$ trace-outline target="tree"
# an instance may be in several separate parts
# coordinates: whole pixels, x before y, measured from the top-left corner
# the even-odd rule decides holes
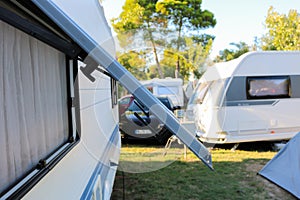
[[[144,58],[143,57],[143,52],[140,52],[131,51],[121,54],[118,55],[118,61],[130,72],[138,79],[140,80],[144,80],[148,78],[147,77],[145,73],[146,69],[146,63]]]
[[[220,51],[218,56],[215,58],[215,62],[229,61],[230,60],[237,58],[243,54],[250,51],[251,49],[251,47],[244,42],[240,42],[238,43],[229,43],[235,48],[231,49],[225,49]]]
[[[262,42],[262,50],[300,50],[300,14],[295,10],[290,10],[288,15],[282,14],[277,13],[279,12],[274,11],[274,7],[270,7],[267,16],[265,20],[265,25],[269,32],[263,36],[261,40]]]
[[[122,12],[118,18],[112,20],[112,25],[114,29],[118,35],[119,40],[123,41],[122,45],[126,44],[125,40],[126,42],[131,36],[131,43],[133,38],[142,35],[143,41],[149,42],[152,48],[157,68],[160,78],[164,78],[160,65],[158,56],[157,47],[159,45],[165,40],[160,39],[161,34],[165,28],[166,24],[165,23],[165,19],[160,15],[156,11],[156,4],[157,0],[126,0],[125,4],[124,4]],[[144,44],[139,41],[139,47]]]
[[[200,78],[200,77],[204,71],[204,65],[206,62],[212,48],[213,38],[209,36],[205,35],[205,40],[203,40],[199,37],[193,37],[191,38],[187,37],[185,38],[186,46],[185,53],[184,51],[184,56],[190,64],[188,69],[184,68],[187,72],[184,74],[188,74],[193,73],[194,77]]]
[[[173,62],[176,58],[181,66],[180,71],[181,78],[188,79],[191,74],[192,74],[198,78],[201,74],[201,71],[203,71],[203,67],[209,55],[210,51],[212,47],[212,39],[210,39],[204,43],[200,43],[199,38],[191,37],[185,37],[184,39],[182,51],[177,52],[176,49],[172,48],[165,49],[164,54],[164,56],[161,62],[161,65],[165,68],[167,67],[175,69],[176,63]]]
[[[174,31],[177,32],[176,47],[176,52],[180,52],[181,48],[181,45],[183,41],[183,35],[188,33],[195,32],[205,29],[205,28],[214,27],[216,23],[213,13],[207,10],[202,10],[201,7],[202,0],[161,0],[157,2],[156,7],[157,11],[163,14],[168,20],[168,24],[170,24],[170,27],[174,27]],[[178,57],[175,60],[176,64],[175,77],[179,77],[180,67],[180,57],[178,53]]]
[[[175,68],[169,65],[165,65],[162,63],[161,62],[161,67],[165,77],[170,77],[174,78],[174,74]],[[147,74],[148,78],[152,79],[155,78],[159,78],[156,66],[150,66],[148,69]]]

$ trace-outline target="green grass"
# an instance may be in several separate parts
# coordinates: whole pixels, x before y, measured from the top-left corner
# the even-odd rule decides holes
[[[211,151],[215,170],[216,171],[212,171],[202,164],[189,150],[185,159],[183,159],[183,149],[174,148],[169,152],[166,157],[162,156],[164,148],[156,147],[150,147],[134,145],[129,145],[122,148],[120,163],[120,169],[117,173],[112,199],[122,199],[124,194],[126,199],[149,199],[162,200],[187,199],[191,200],[196,199],[274,199],[291,199],[292,197],[284,191],[276,188],[267,181],[256,174],[276,153],[271,151],[262,151],[264,152],[239,150],[233,152],[229,150],[219,149]],[[125,185],[125,195],[123,192],[123,177]],[[271,193],[275,193],[275,196]]]

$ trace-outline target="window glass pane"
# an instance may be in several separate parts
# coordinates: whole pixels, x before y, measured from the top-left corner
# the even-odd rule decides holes
[[[0,193],[35,167],[40,159],[44,159],[52,153],[67,140],[69,132],[68,121],[67,95],[66,80],[66,62],[64,54],[41,42],[5,23],[0,20],[0,42],[2,45],[0,56],[0,61],[2,65],[0,69],[0,156],[1,160],[0,165]]]
[[[166,98],[158,98],[167,108],[171,110],[171,104],[170,106],[171,101],[170,101]]]
[[[257,77],[259,78],[248,78],[248,97],[253,98],[263,98],[282,97],[290,97],[290,82],[288,77],[261,77],[263,78]]]
[[[201,86],[200,84],[195,94],[194,100],[193,104],[195,104],[203,102],[204,99],[211,84],[211,82],[203,82],[205,83],[201,83]]]
[[[121,102],[118,102],[122,105],[125,104],[129,104],[130,98],[131,97],[126,97],[128,98],[125,98],[119,101]]]
[[[149,110],[148,108],[141,103],[140,103],[136,100],[134,100],[134,101],[128,108],[129,111],[141,111],[140,107],[141,108],[143,109],[143,110],[148,112]],[[162,98],[158,97],[159,101],[160,101],[169,109],[171,109],[173,107],[171,102],[170,100],[166,98]]]
[[[143,105],[144,104],[137,102],[139,101],[134,100],[133,104],[132,102],[128,109],[130,111],[141,111],[141,107],[144,111],[148,111],[149,109]]]
[[[163,86],[159,86],[158,89],[158,95],[171,95],[178,94],[179,90],[179,88],[175,86],[167,86],[169,87]]]

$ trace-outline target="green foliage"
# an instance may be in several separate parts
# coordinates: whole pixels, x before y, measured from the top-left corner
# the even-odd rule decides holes
[[[144,58],[143,57],[143,52],[140,52],[131,51],[118,55],[118,61],[130,72],[138,79],[140,80],[144,80],[148,78],[147,77],[145,73],[145,69],[146,63]]]
[[[300,17],[299,13],[295,10],[290,10],[288,15],[283,14],[279,14],[279,13],[275,11],[273,7],[270,7],[265,21],[266,28],[268,29],[268,33],[262,37],[262,49],[265,50],[300,50]]]
[[[215,26],[216,22],[215,18],[214,20],[214,15],[210,11],[201,9],[202,0],[160,0],[162,1],[158,1],[157,6],[156,4],[157,11],[165,15],[173,25],[175,25],[177,31],[181,31],[183,27],[187,28],[190,30],[197,30],[205,28],[207,28]]]
[[[230,43],[230,45],[234,46],[234,49],[225,49],[220,51],[218,56],[215,58],[215,62],[229,61],[230,60],[237,58],[243,54],[250,51],[251,48],[245,42],[241,42],[239,43]]]
[[[156,4],[156,8],[158,12],[165,16],[168,20],[168,22],[173,29],[174,32],[177,32],[177,37],[174,43],[177,46],[173,50],[175,56],[174,61],[176,68],[175,73],[176,71],[175,77],[179,77],[179,72],[185,77],[189,75],[189,70],[191,70],[191,64],[182,64],[185,62],[182,58],[187,55],[181,55],[183,44],[182,46],[183,40],[183,35],[190,36],[205,28],[214,27],[216,23],[214,16],[210,11],[201,9],[202,0],[161,0]],[[198,37],[199,40],[202,37]]]
[[[143,25],[143,14],[145,10],[144,8],[139,5],[136,1],[137,0],[126,0],[126,1],[123,7],[123,11],[118,18],[112,19],[112,23],[114,30],[118,33],[122,33],[126,32],[130,30],[135,30],[139,28]]]
[[[221,148],[211,150],[215,171],[211,171],[205,166],[189,151],[185,160],[183,157],[184,149],[178,149],[178,155],[172,160],[177,159],[176,161],[164,168],[146,173],[131,173],[118,171],[114,186],[114,191],[112,195],[112,199],[120,199],[125,196],[126,199],[177,200],[187,199],[191,200],[202,199],[216,200],[223,199],[245,199],[249,200],[253,199],[284,199],[282,200],[295,199],[288,192],[281,190],[272,184],[257,175],[257,173],[277,152],[263,151],[237,150],[233,152],[230,150],[225,150]],[[156,166],[164,162],[157,159],[163,157],[158,154],[150,159],[146,156],[141,155],[148,155],[154,152],[159,152],[159,147],[153,148],[145,145],[141,146],[127,144],[122,147],[119,166],[129,165],[137,167],[146,166]],[[120,167],[119,170],[124,169]]]
[[[170,77],[174,78],[175,71],[175,67],[174,66],[166,65],[163,63],[161,63],[162,72],[163,72],[165,77]],[[147,73],[148,78],[152,79],[155,78],[159,78],[158,71],[157,72],[157,67],[155,66],[150,66]]]
[[[186,37],[185,39],[186,43],[186,47],[184,55],[189,64],[189,68],[183,68],[183,70],[188,71],[184,73],[187,74],[187,72],[192,72],[197,78],[201,78],[199,77],[203,71],[203,67],[208,57],[212,47],[213,40],[214,39],[210,38],[203,40],[199,40],[202,38],[196,37],[190,38]]]
[[[175,72],[176,64],[174,60],[178,59],[179,63],[180,67],[181,65],[180,72],[180,77],[185,79],[186,81],[189,77],[191,73],[198,78],[201,74],[203,67],[203,66],[207,59],[209,55],[212,45],[213,40],[211,38],[203,43],[200,42],[193,37],[185,37],[183,43],[183,48],[181,51],[177,51],[176,48],[169,48],[164,50],[164,56],[161,62],[161,64],[164,68],[168,67],[173,69],[174,70],[171,70]]]
[[[152,52],[148,52],[153,54],[156,65],[156,71],[153,66],[148,69],[150,78],[155,77],[163,78],[165,76],[170,76],[171,72],[179,71],[182,77],[187,78],[192,71],[195,75],[200,73],[198,71],[210,51],[212,42],[214,38],[213,36],[198,33],[199,31],[209,27],[213,27],[216,23],[213,14],[209,11],[201,9],[202,0],[126,0],[122,12],[118,18],[112,20],[113,27],[117,34],[121,45],[127,51],[134,49],[140,49],[145,48],[143,50],[151,48]],[[165,55],[163,62],[159,60],[161,52],[172,54],[172,59],[167,59]],[[194,42],[187,42],[185,37],[189,37]],[[157,50],[162,48],[162,52]],[[176,73],[176,78],[179,73]],[[172,37],[176,39],[171,40]]]
[[[122,12],[118,18],[112,20],[112,25],[114,29],[118,34],[118,38],[122,47],[127,47],[127,49],[143,48],[147,48],[147,46],[151,46],[155,59],[160,78],[163,78],[163,75],[158,58],[157,47],[163,43],[162,36],[161,36],[164,31],[166,25],[164,17],[163,17],[156,12],[156,7],[155,7],[157,0],[126,0]],[[135,38],[141,38],[143,42],[137,42],[136,46],[133,47],[131,46]]]

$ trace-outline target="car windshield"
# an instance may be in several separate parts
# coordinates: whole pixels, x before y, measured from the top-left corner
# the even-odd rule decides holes
[[[158,98],[167,108],[171,110],[171,108],[174,107],[170,104],[172,104],[170,100],[167,98]]]
[[[128,111],[141,111],[141,107],[144,111],[148,111],[149,109],[141,103],[140,103],[136,100],[134,100],[128,108]]]
[[[141,111],[141,109],[142,109],[147,112],[149,111],[149,108],[148,108],[141,103],[136,100],[134,100],[128,108],[128,111]],[[167,108],[171,110],[172,107],[171,103],[168,98],[158,98]]]

